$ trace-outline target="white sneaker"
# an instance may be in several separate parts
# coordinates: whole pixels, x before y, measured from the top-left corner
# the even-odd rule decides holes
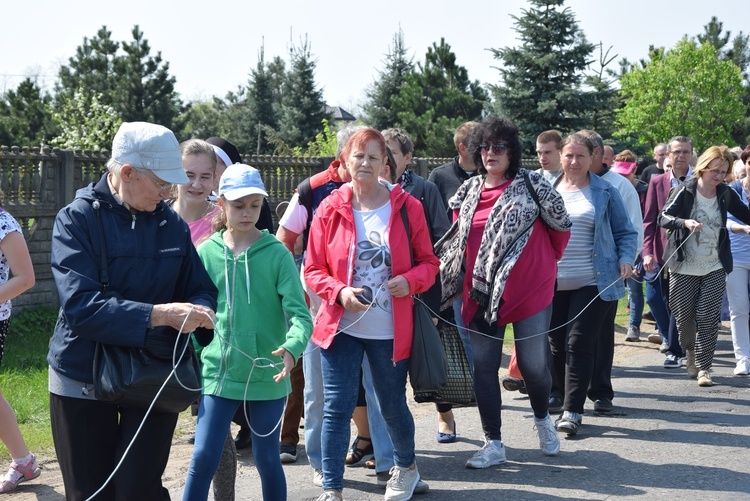
[[[314,485],[318,487],[322,487],[323,483],[323,475],[322,470],[318,469],[314,469],[313,474],[313,485]]]
[[[746,357],[744,357],[738,361],[734,370],[734,375],[750,375],[750,360]]]
[[[560,441],[556,430],[549,415],[541,423],[537,422],[534,427],[536,430],[538,435],[540,447],[543,453],[548,456],[554,456],[558,454],[560,449]]]
[[[481,469],[500,464],[505,463],[507,459],[504,446],[501,441],[488,440],[486,439],[483,447],[466,462],[466,468],[477,469]]]
[[[384,501],[405,501],[411,499],[420,477],[418,470],[415,463],[413,468],[408,468],[395,466],[390,469],[391,477],[387,484]]]

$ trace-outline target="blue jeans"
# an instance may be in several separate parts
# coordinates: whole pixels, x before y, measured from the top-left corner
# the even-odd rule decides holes
[[[342,490],[346,455],[350,438],[350,419],[356,405],[359,385],[358,375],[366,352],[371,370],[378,377],[373,379],[375,394],[379,400],[383,417],[386,423],[388,434],[394,445],[394,459],[396,466],[409,467],[415,462],[414,441],[414,422],[406,401],[406,380],[409,364],[408,359],[393,363],[393,340],[371,340],[352,337],[345,333],[338,333],[328,349],[320,349],[325,399],[322,432],[322,464],[324,489]]]
[[[210,395],[203,395],[200,402],[195,435],[195,444],[184,492],[183,501],[199,500],[203,501],[207,499],[211,481],[216,471],[232,417],[242,402]],[[280,421],[284,410],[285,398],[265,401],[248,401],[249,420],[252,430],[253,458],[261,478],[264,501],[286,500],[286,481],[279,454]]]
[[[381,408],[380,403],[375,392],[373,373],[366,353],[364,354],[362,366],[362,381],[365,392],[367,403],[367,409],[370,432],[376,464],[376,473],[388,471],[394,466],[394,449]]]
[[[310,340],[304,353],[303,360],[303,368],[305,380],[304,396],[305,442],[306,453],[311,466],[317,470],[322,470],[322,461],[321,438],[324,410],[324,388],[321,364],[321,349]],[[362,363],[363,375],[363,384],[366,394],[370,432],[376,463],[376,472],[389,471],[394,464],[393,455],[393,446],[391,442],[374,388],[372,374],[368,360],[365,356]]]
[[[661,280],[658,275],[650,281],[646,281],[646,299],[654,318],[658,330],[665,340],[667,340],[670,322],[668,309],[664,299]],[[657,271],[661,268],[657,266]]]
[[[471,344],[477,349],[474,358],[474,387],[479,412],[485,437],[492,440],[501,440],[501,392],[498,372],[501,364],[503,341],[505,326],[489,325],[483,318],[484,311],[480,309],[470,325],[471,329],[482,333],[470,332]],[[540,419],[547,417],[551,384],[551,375],[549,367],[550,349],[546,331],[550,328],[552,303],[543,310],[525,319],[513,323],[516,353],[519,369],[523,375],[534,415]]]
[[[630,314],[629,325],[640,328],[644,307],[643,277],[632,277],[627,279],[626,283],[629,293],[629,302]]]
[[[305,381],[304,392],[304,426],[305,448],[311,467],[317,470],[322,469],[321,437],[323,415],[323,384],[320,348],[310,340],[303,355],[303,369]]]

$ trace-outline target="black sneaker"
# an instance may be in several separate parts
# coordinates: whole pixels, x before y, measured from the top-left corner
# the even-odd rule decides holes
[[[282,463],[292,463],[296,462],[297,458],[297,449],[296,445],[284,443],[280,443],[280,459]]]
[[[507,376],[502,379],[502,385],[505,390],[510,391],[518,391],[526,395],[525,381],[522,379],[510,376]]]
[[[601,399],[597,399],[594,403],[594,412],[611,412],[615,409],[610,399],[603,398]]]

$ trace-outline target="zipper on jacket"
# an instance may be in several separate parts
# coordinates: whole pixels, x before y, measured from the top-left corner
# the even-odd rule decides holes
[[[133,230],[135,229],[136,221],[136,215],[134,214],[130,215],[132,216],[131,229]]]

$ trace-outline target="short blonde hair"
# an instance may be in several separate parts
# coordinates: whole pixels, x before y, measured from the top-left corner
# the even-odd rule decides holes
[[[693,171],[694,177],[701,177],[704,171],[708,168],[709,164],[715,160],[720,159],[727,167],[728,172],[733,163],[733,156],[726,145],[710,146],[698,159],[697,163]]]

